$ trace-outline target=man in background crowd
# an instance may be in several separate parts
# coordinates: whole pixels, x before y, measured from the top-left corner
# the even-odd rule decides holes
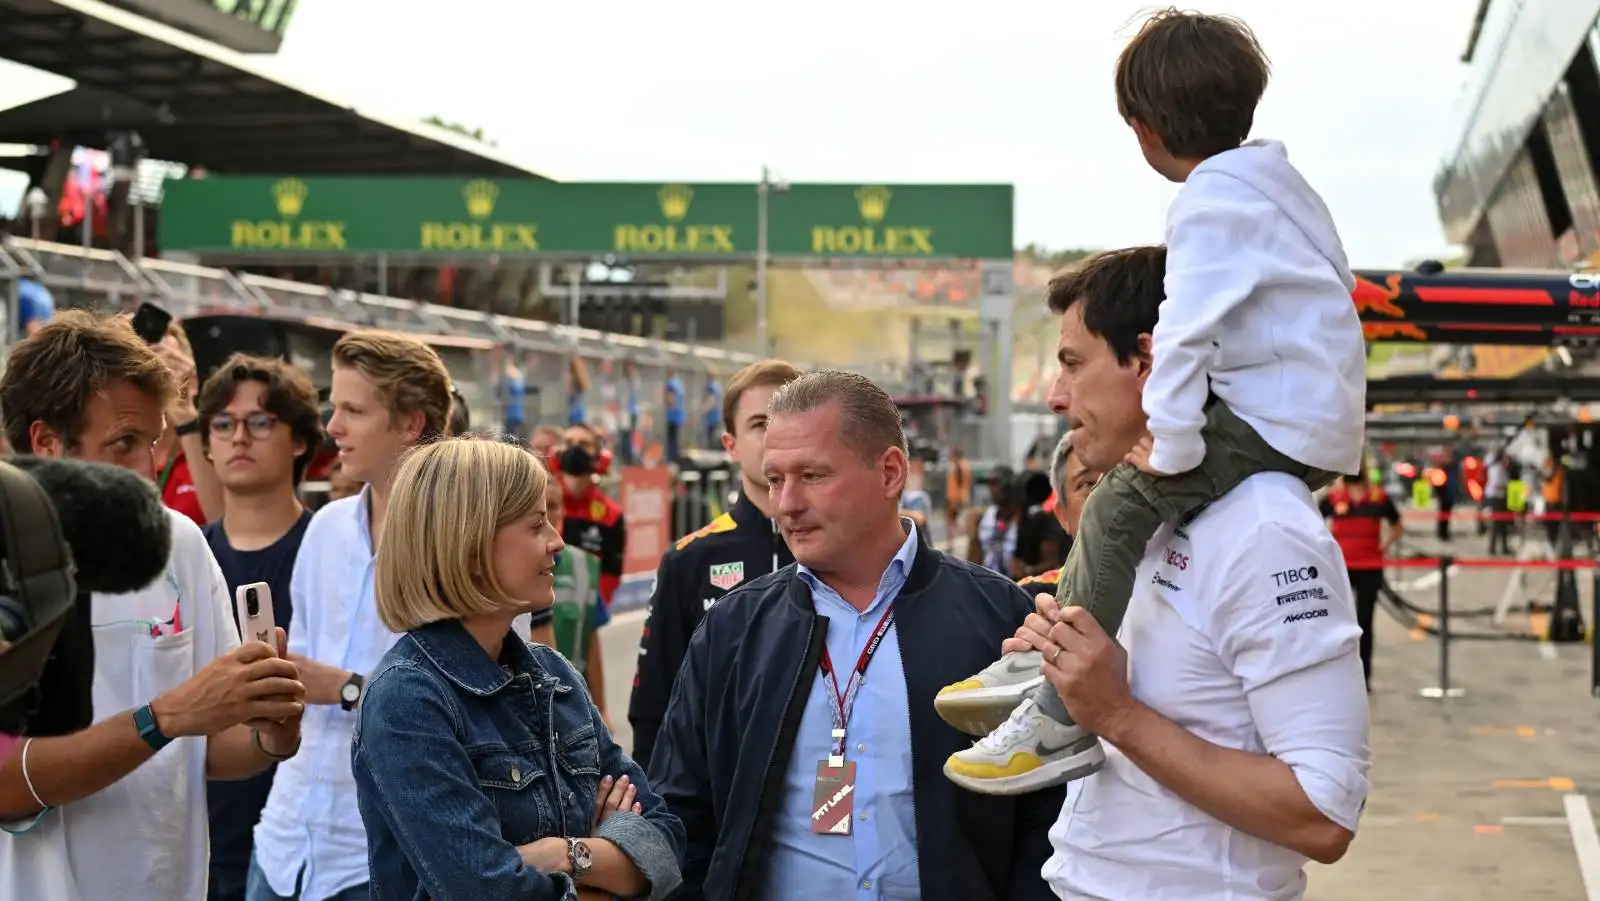
[[[199,526],[222,516],[223,493],[213,468],[206,456],[202,426],[195,407],[195,395],[199,388],[191,345],[181,325],[174,321],[169,325],[166,336],[153,347],[173,375],[175,389],[172,400],[165,412],[167,427],[155,445],[156,481],[165,504],[189,517]]]
[[[722,420],[727,426],[721,443],[739,471],[739,496],[731,511],[678,541],[661,559],[652,588],[648,618],[643,629],[628,715],[634,734],[634,758],[647,767],[687,647],[706,610],[731,589],[789,564],[793,559],[773,522],[766,484],[759,470],[768,419],[767,406],[776,390],[800,377],[798,369],[786,361],[771,359],[747,365],[730,379],[723,400]]]
[[[609,607],[600,590],[600,569],[598,557],[575,545],[568,545],[557,555],[554,573],[554,602],[548,610],[520,615],[513,623],[514,630],[533,641],[555,649],[567,659],[585,680],[591,700],[610,729],[605,682],[604,658],[599,631],[610,621]],[[557,479],[550,479],[547,486],[546,507],[548,524],[559,535],[566,524],[563,490]]]
[[[1019,579],[1062,567],[1066,558],[1068,540],[1055,513],[1047,508],[1052,495],[1052,476],[1045,472],[1031,472],[1021,477],[1019,492],[1023,509],[1018,518],[1016,543],[1010,574]]]
[[[173,543],[164,576],[140,592],[91,596],[94,654],[93,705],[96,724],[71,735],[22,739],[5,750],[0,761],[0,898],[87,901],[202,901],[208,882],[206,778],[245,779],[294,754],[299,746],[302,687],[294,665],[277,657],[278,649],[260,642],[240,643],[224,581],[199,529],[189,518],[169,509]],[[175,388],[169,367],[123,320],[71,310],[12,347],[0,387],[8,443],[20,453],[112,464],[154,478],[153,446],[164,430],[163,410],[170,408]]]
[[[17,284],[19,307],[18,328],[14,338],[30,337],[51,321],[55,314],[55,306],[52,293],[35,279],[23,278]]]
[[[247,885],[246,901],[364,901],[368,896],[367,841],[356,800],[350,749],[365,678],[398,638],[379,619],[373,594],[375,554],[384,524],[390,482],[401,457],[411,446],[440,437],[447,428],[451,403],[449,377],[435,350],[408,336],[379,331],[356,331],[345,334],[332,348],[332,415],[326,430],[336,443],[345,475],[366,484],[359,495],[328,504],[318,511],[305,533],[290,583],[294,625],[287,649],[303,674],[308,705],[305,748],[292,762],[279,768],[255,835],[254,857]]]
[[[226,582],[229,597],[234,597],[240,586],[264,582],[269,590],[276,625],[290,631],[292,623],[290,579],[311,515],[298,500],[297,487],[323,439],[317,392],[305,374],[285,361],[236,354],[227,359],[203,385],[197,401],[205,449],[224,492],[223,517],[204,526],[204,534]],[[210,901],[245,901],[254,831],[271,789],[275,767],[244,781],[211,781],[207,791],[210,816]]]
[[[962,514],[971,503],[972,475],[970,464],[960,446],[951,446],[949,467],[946,478],[946,493],[945,497],[947,534],[952,537],[962,533]]]
[[[700,446],[704,449],[711,449],[717,445],[720,437],[724,433],[722,425],[722,410],[724,397],[723,385],[714,374],[708,374],[701,405],[702,427],[702,440]]]
[[[926,535],[931,523],[933,514],[933,503],[930,495],[925,489],[925,480],[926,462],[919,457],[912,457],[908,462],[907,487],[901,498],[901,514],[910,517]]]
[[[672,465],[678,463],[682,457],[681,432],[686,420],[686,395],[684,385],[676,370],[668,368],[663,393],[666,427],[665,464]]]
[[[1016,556],[1018,533],[1017,527],[1022,514],[1018,481],[1014,469],[1001,465],[989,473],[988,484],[989,503],[973,521],[968,533],[968,559],[998,573],[1013,576],[1013,561]]]
[[[1371,689],[1374,618],[1379,594],[1384,584],[1384,561],[1393,551],[1403,536],[1400,514],[1392,499],[1380,487],[1370,484],[1364,467],[1360,476],[1338,478],[1319,505],[1343,556],[1355,604],[1357,622],[1361,629],[1359,651],[1368,693]]]
[[[598,477],[604,475],[601,437],[595,428],[586,424],[569,426],[555,460],[566,501],[566,522],[562,538],[567,545],[581,548],[599,558],[601,570],[601,593],[606,602],[610,603],[621,581],[626,545],[626,525],[621,505],[601,490]]]
[[[564,442],[564,433],[561,429],[547,425],[541,425],[534,428],[530,440],[530,448],[548,465],[555,460],[555,455]]]

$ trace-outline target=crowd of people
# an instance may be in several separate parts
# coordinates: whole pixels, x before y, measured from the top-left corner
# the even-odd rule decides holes
[[[174,534],[165,576],[139,593],[93,597],[95,726],[69,736],[8,736],[0,748],[0,897],[99,901],[344,901],[357,898],[648,899],[1297,899],[1305,894],[1305,861],[1337,862],[1352,842],[1368,793],[1367,703],[1353,577],[1312,491],[1360,470],[1364,359],[1345,258],[1327,211],[1275,142],[1247,142],[1267,63],[1248,28],[1228,18],[1169,11],[1151,17],[1117,62],[1117,102],[1154,171],[1182,184],[1162,245],[1100,253],[1050,282],[1048,305],[1061,323],[1051,407],[1071,424],[1040,487],[1002,482],[971,561],[935,548],[898,408],[865,376],[763,360],[736,374],[718,396],[718,438],[740,473],[735,506],[678,542],[659,563],[630,702],[631,750],[614,739],[598,639],[627,538],[621,508],[596,486],[609,458],[598,431],[579,421],[510,441],[455,436],[450,379],[435,352],[405,335],[351,330],[332,349],[330,436],[352,492],[308,515],[295,489],[324,432],[311,382],[285,362],[234,355],[199,384],[179,338],[146,344],[122,318],[64,313],[13,347],[0,386],[5,435],[15,452],[118,464],[161,484]],[[275,630],[242,636],[230,596],[243,587],[269,593]],[[955,466],[951,486],[970,497],[971,468]]]

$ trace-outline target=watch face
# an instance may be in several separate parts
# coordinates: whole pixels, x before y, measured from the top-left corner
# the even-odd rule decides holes
[[[341,687],[341,698],[347,702],[353,702],[358,699],[360,690],[357,686],[351,683],[347,683]]]
[[[592,857],[587,844],[581,841],[575,841],[573,848],[573,856],[577,865],[584,868],[592,867]]]

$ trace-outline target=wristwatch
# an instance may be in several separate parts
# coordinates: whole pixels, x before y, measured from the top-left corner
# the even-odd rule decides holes
[[[350,711],[358,706],[364,690],[364,677],[356,673],[351,673],[350,678],[340,687],[340,705],[343,710]]]
[[[152,709],[148,704],[135,710],[133,714],[133,718],[139,735],[153,750],[158,752],[172,742],[173,738],[164,734],[159,727]]]
[[[568,837],[569,853],[569,859],[572,869],[572,875],[575,880],[580,879],[587,875],[593,864],[593,859],[589,847],[584,841]]]

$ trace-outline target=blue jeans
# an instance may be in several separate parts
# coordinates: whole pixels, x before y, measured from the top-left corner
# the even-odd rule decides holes
[[[252,857],[244,895],[245,901],[302,901],[299,893],[298,882],[294,894],[287,896],[278,895],[273,891],[257,861]],[[370,895],[368,885],[364,884],[343,890],[325,901],[368,901]]]
[[[247,901],[248,868],[243,872],[231,870],[220,870],[213,866],[210,873],[207,901]]]

